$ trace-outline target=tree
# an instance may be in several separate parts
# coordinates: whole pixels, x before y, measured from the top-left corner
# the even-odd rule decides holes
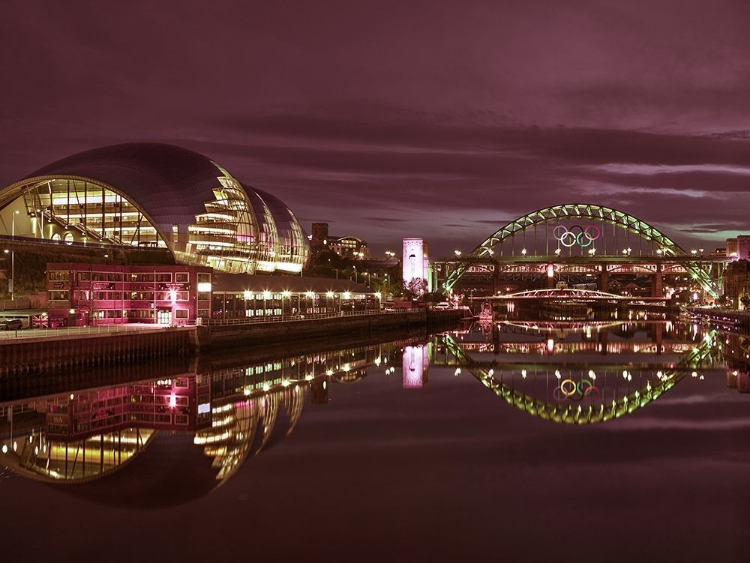
[[[422,278],[412,278],[409,282],[405,284],[405,291],[409,297],[413,298],[422,296],[426,292],[428,285],[426,280]]]
[[[746,309],[750,308],[750,294],[745,293],[747,294],[742,295],[739,299],[742,304],[744,309]]]
[[[724,294],[722,294],[722,295],[718,297],[716,301],[719,306],[722,307],[726,307],[729,301],[728,297]]]

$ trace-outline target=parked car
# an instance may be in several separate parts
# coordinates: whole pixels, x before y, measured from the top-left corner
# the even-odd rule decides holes
[[[0,322],[0,330],[19,330],[23,328],[23,322],[19,319],[6,319]]]

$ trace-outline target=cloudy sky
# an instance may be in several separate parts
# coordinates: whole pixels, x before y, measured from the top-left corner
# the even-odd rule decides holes
[[[579,202],[611,205],[654,225],[685,246],[721,247],[725,238],[750,230],[750,4],[741,0],[517,1],[386,0],[105,2],[5,0],[0,21],[0,132],[0,185],[5,186],[52,161],[82,150],[120,142],[157,141],[181,145],[212,157],[245,182],[280,196],[295,212],[306,229],[315,221],[328,221],[332,235],[356,235],[369,241],[375,256],[411,235],[428,239],[433,255],[470,249],[508,221],[551,204]]]

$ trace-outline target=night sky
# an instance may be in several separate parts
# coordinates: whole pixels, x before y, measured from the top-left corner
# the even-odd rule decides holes
[[[548,205],[573,202],[597,203],[618,208],[654,225],[686,248],[723,246],[725,238],[750,231],[750,4],[741,0],[532,1],[277,1],[43,2],[32,0],[5,0],[0,23],[0,156],[0,186],[6,186],[57,158],[98,146],[135,141],[159,141],[187,147],[215,159],[242,181],[277,195],[293,209],[308,233],[311,221],[327,221],[333,236],[354,235],[369,241],[373,256],[399,249],[402,237],[425,237],[433,255],[469,250],[508,221]]]

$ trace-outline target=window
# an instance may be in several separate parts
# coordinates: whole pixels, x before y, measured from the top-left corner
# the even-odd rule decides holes
[[[59,271],[55,270],[48,273],[49,279],[51,281],[65,281],[69,279],[69,271]]]
[[[178,319],[187,319],[189,314],[188,310],[181,309],[177,309],[175,312],[175,317]]]
[[[189,273],[185,272],[179,272],[175,273],[175,282],[180,283],[185,283],[189,282]]]

